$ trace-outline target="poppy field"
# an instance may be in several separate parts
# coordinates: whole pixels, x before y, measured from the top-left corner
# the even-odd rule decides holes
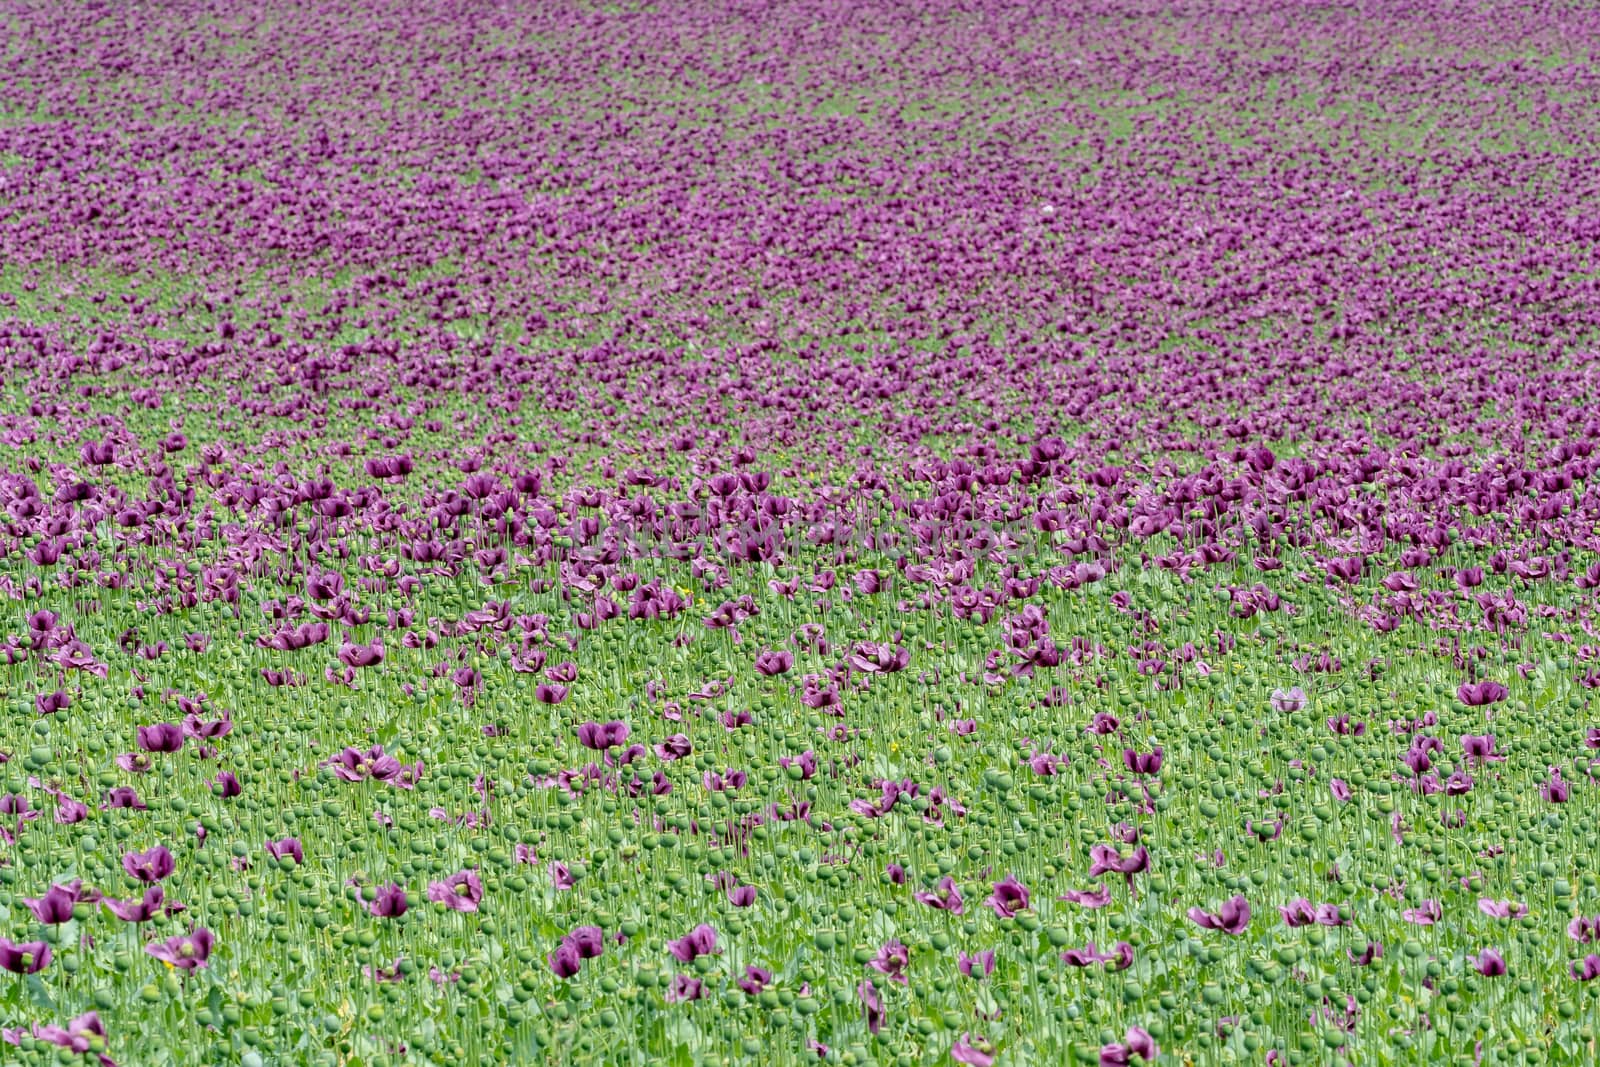
[[[888,1065],[1594,1063],[1600,997],[1600,492],[1600,147],[1600,14],[1585,4],[842,0],[39,3],[0,1],[0,1062],[30,1065]]]

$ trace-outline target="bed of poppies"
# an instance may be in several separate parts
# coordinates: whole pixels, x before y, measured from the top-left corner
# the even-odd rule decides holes
[[[0,0],[0,1060],[31,1065],[768,1064],[1482,1064],[1593,1063],[1600,978],[1599,563],[1600,14],[1585,4],[862,0],[43,3]]]

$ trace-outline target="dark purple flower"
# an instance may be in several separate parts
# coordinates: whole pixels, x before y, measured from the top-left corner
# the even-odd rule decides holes
[[[1232,935],[1237,935],[1243,932],[1249,924],[1251,913],[1249,903],[1243,895],[1236,895],[1223,904],[1219,912],[1209,913],[1197,907],[1191,907],[1187,914],[1192,921],[1205,928],[1219,931]]]
[[[8,938],[0,937],[0,967],[17,974],[34,974],[48,966],[52,958],[52,953],[49,945],[42,941],[15,943]]]
[[[128,809],[139,810],[147,810],[147,806],[139,797],[136,791],[131,786],[116,786],[107,791],[102,810]]]
[[[549,966],[558,978],[565,979],[570,978],[578,974],[581,968],[581,958],[576,947],[568,940],[563,940],[548,957]]]
[[[864,979],[858,984],[857,995],[863,1007],[866,1024],[870,1033],[876,1035],[881,1030],[885,1015],[881,999],[875,987],[870,979]]]
[[[1369,941],[1361,953],[1357,954],[1354,950],[1346,950],[1347,957],[1353,965],[1363,967],[1371,965],[1375,960],[1382,958],[1384,951],[1382,943]]]
[[[1406,909],[1402,913],[1402,918],[1415,925],[1430,926],[1435,924],[1443,917],[1441,905],[1437,900],[1425,899],[1419,907]]]
[[[375,897],[368,906],[370,913],[375,917],[396,918],[405,914],[409,905],[405,890],[401,885],[391,883],[378,888]]]
[[[668,943],[667,948],[674,957],[685,963],[689,963],[699,956],[719,954],[716,931],[708,924],[700,924],[682,938]]]
[[[568,867],[559,861],[553,860],[548,863],[548,871],[553,887],[558,890],[571,890],[575,884],[575,880]]]
[[[190,713],[185,718],[182,725],[183,732],[186,736],[197,739],[212,740],[223,737],[230,733],[233,727],[232,719],[225,714],[223,718],[212,720],[202,720],[196,713]]]
[[[701,980],[680,973],[673,978],[665,997],[668,1003],[679,1003],[701,999],[703,995],[703,984]]]
[[[658,758],[665,762],[670,762],[685,758],[693,752],[692,742],[684,735],[680,733],[669,736],[653,747]]]
[[[149,921],[162,911],[165,899],[163,887],[154,884],[145,890],[142,899],[128,901],[105,898],[103,904],[119,919],[126,922],[141,923]]]
[[[1140,1027],[1130,1027],[1126,1033],[1124,1043],[1111,1043],[1103,1046],[1100,1052],[1099,1060],[1101,1067],[1128,1067],[1132,1056],[1136,1056],[1145,1061],[1152,1061],[1161,1054],[1159,1047],[1149,1033]]]
[[[81,899],[79,889],[52,885],[41,898],[21,898],[40,923],[48,925],[63,924],[71,919],[74,905]]]
[[[1030,891],[1016,880],[1014,876],[1008,874],[1006,878],[993,884],[993,893],[986,902],[1000,918],[1011,918],[1021,911],[1029,910]]]
[[[142,752],[119,753],[114,759],[115,764],[122,769],[131,773],[146,773],[154,766],[153,761],[148,753]]]
[[[763,651],[755,658],[754,665],[756,672],[765,676],[774,676],[784,674],[792,668],[794,660],[793,654],[786,651]]]
[[[570,943],[577,953],[580,959],[592,959],[602,955],[604,947],[604,934],[600,927],[593,925],[585,925],[574,928],[564,939],[564,943]]]
[[[584,747],[599,751],[604,751],[623,744],[631,733],[627,723],[620,721],[611,721],[603,724],[591,722],[582,723],[577,729],[578,740]]]
[[[85,804],[63,793],[57,793],[56,798],[57,804],[54,819],[56,823],[66,825],[75,824],[88,818],[89,810]]]
[[[173,936],[163,941],[146,945],[146,952],[155,958],[176,968],[189,972],[208,966],[208,958],[213,946],[213,935],[205,927],[197,927],[188,935]]]
[[[287,860],[292,859],[296,865],[304,865],[304,855],[301,842],[298,838],[291,837],[265,843],[265,852],[281,862]]]
[[[1474,683],[1465,683],[1458,688],[1457,694],[1462,703],[1470,707],[1484,706],[1505,700],[1510,695],[1507,687],[1496,681],[1486,680]]]
[[[867,965],[903,985],[909,984],[909,980],[905,972],[909,962],[909,948],[898,940],[891,940],[882,946],[875,957],[869,961]]]
[[[136,727],[137,744],[141,750],[154,753],[170,753],[180,751],[184,743],[183,732],[178,725],[167,723],[158,723],[153,725]]]
[[[991,949],[980,951],[977,955],[969,955],[963,951],[958,953],[958,970],[965,976],[982,979],[993,973],[996,963],[995,952]]]
[[[445,880],[431,882],[426,892],[427,900],[442,904],[450,910],[461,912],[477,912],[484,892],[480,877],[475,870],[463,869]]]
[[[1139,753],[1132,749],[1124,749],[1123,754],[1123,761],[1128,770],[1137,775],[1158,775],[1161,769],[1164,755],[1162,747],[1156,746],[1150,753]]]
[[[36,1040],[48,1042],[80,1055],[105,1048],[107,1033],[97,1013],[90,1011],[71,1020],[65,1028],[53,1025],[33,1025],[33,1035]],[[97,1057],[101,1067],[116,1067],[115,1062],[102,1051],[97,1051]]]
[[[1472,963],[1474,968],[1479,974],[1489,977],[1504,976],[1507,972],[1507,966],[1505,961],[1498,951],[1492,948],[1485,948]]]
[[[164,846],[158,845],[144,852],[130,852],[124,855],[122,863],[124,870],[132,877],[144,883],[158,882],[172,874],[175,868],[175,861],[170,851]]]
[[[218,796],[224,799],[230,799],[242,794],[242,785],[232,773],[223,770],[217,774],[213,780]]]
[[[993,1067],[995,1056],[993,1048],[987,1040],[981,1036],[977,1037],[975,1044],[972,1035],[968,1032],[963,1032],[951,1046],[950,1056],[953,1061],[966,1067]]]
[[[919,891],[914,894],[914,899],[926,905],[958,915],[964,913],[964,901],[951,876],[944,876],[938,883],[934,891]]]
[[[747,965],[745,969],[745,976],[739,979],[736,984],[743,991],[751,996],[758,996],[773,977],[771,972],[753,965]]]

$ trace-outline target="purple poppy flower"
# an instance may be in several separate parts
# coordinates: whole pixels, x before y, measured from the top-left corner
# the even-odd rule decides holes
[[[136,732],[138,747],[143,751],[155,753],[173,753],[182,749],[184,742],[183,732],[178,725],[166,723],[158,723],[153,725],[137,727]]]
[[[907,878],[905,867],[897,863],[892,862],[886,865],[885,873],[891,883],[897,885],[905,885]]]
[[[717,944],[717,936],[715,930],[707,924],[700,924],[682,938],[668,943],[667,947],[670,953],[681,962],[688,963],[700,956],[721,954]]]
[[[132,877],[144,883],[152,883],[160,881],[172,874],[175,869],[175,861],[170,851],[164,846],[158,845],[144,852],[130,852],[124,855],[122,863],[124,870]]]
[[[587,925],[574,928],[563,941],[572,946],[580,959],[592,959],[602,955],[604,948],[604,935],[600,926]]]
[[[71,702],[67,694],[60,689],[50,694],[38,694],[35,698],[36,713],[42,716],[53,714],[67,709]]]
[[[378,888],[375,898],[368,905],[369,912],[376,917],[397,918],[405,914],[409,906],[405,890],[401,885],[392,883]]]
[[[1012,918],[1020,911],[1029,910],[1030,891],[1016,880],[1014,876],[1008,874],[1006,878],[999,882],[993,884],[993,894],[986,902],[1000,918]]]
[[[950,1056],[953,1061],[966,1067],[993,1067],[995,1055],[992,1045],[982,1036],[978,1036],[975,1043],[972,1035],[968,1032],[963,1032],[951,1046]]]
[[[450,910],[461,912],[477,912],[484,892],[480,877],[474,870],[464,869],[444,880],[430,883],[426,892],[427,900],[442,904]]]
[[[1071,890],[1057,899],[1062,901],[1076,904],[1091,909],[1096,909],[1106,906],[1110,901],[1110,888],[1102,883],[1092,890]]]
[[[147,810],[147,806],[140,798],[135,790],[129,786],[116,786],[106,792],[102,810],[128,809],[139,810]]]
[[[627,723],[619,721],[611,721],[603,724],[591,722],[582,723],[577,729],[578,740],[584,747],[599,751],[604,751],[625,743],[631,731]]]
[[[34,974],[48,966],[52,958],[52,953],[49,945],[42,941],[15,943],[8,938],[0,937],[0,967],[17,974]]]
[[[71,920],[74,906],[81,899],[79,889],[52,885],[41,898],[21,898],[40,923],[48,925],[57,925]]]
[[[919,891],[914,894],[914,899],[928,906],[958,915],[964,913],[964,901],[951,876],[944,876],[938,883],[934,891]]]
[[[1528,914],[1529,909],[1525,903],[1513,901],[1498,901],[1487,898],[1479,898],[1478,903],[1479,910],[1488,917],[1504,919],[1518,919]]]
[[[773,976],[771,972],[753,965],[747,965],[745,969],[745,976],[739,979],[736,984],[742,991],[751,996],[756,996],[760,994],[767,984],[771,983]]]
[[[53,1025],[33,1026],[33,1035],[36,1040],[48,1042],[81,1055],[97,1048],[104,1049],[107,1036],[107,1032],[97,1013],[90,1011],[71,1020],[65,1028]],[[114,1061],[102,1051],[96,1054],[101,1067],[117,1067]]]
[[[692,742],[684,735],[680,733],[668,736],[660,743],[654,746],[657,757],[664,762],[669,762],[685,758],[693,752]]]
[[[1580,943],[1587,944],[1594,942],[1600,935],[1600,916],[1586,917],[1580,915],[1572,919],[1567,926],[1567,932],[1570,938]]]
[[[745,908],[753,906],[757,898],[757,891],[754,886],[744,885],[732,885],[727,888],[726,893],[727,898],[734,907]]]
[[[853,669],[865,673],[893,673],[903,670],[908,665],[910,656],[909,650],[903,647],[861,642],[856,645],[854,654],[849,658],[848,663]]]
[[[120,768],[131,773],[147,773],[154,765],[153,761],[147,752],[128,752],[118,754],[114,759],[114,763]]]
[[[1415,925],[1430,926],[1442,919],[1442,909],[1438,901],[1429,899],[1422,902],[1421,906],[1404,910],[1401,915],[1403,919]]]
[[[1560,777],[1559,768],[1551,768],[1551,777],[1539,787],[1541,796],[1545,801],[1554,804],[1566,803],[1570,796],[1570,785]]]
[[[801,780],[808,780],[814,776],[817,770],[816,756],[812,750],[807,750],[796,757],[780,756],[778,761],[781,768],[785,770],[795,767],[799,768]]]
[[[146,952],[155,958],[176,968],[189,972],[208,966],[208,958],[213,946],[213,935],[205,927],[197,927],[188,935],[178,935],[146,946]]]
[[[893,940],[882,945],[875,957],[869,961],[867,965],[903,985],[907,985],[909,981],[905,971],[909,963],[909,949],[901,941]]]
[[[1361,953],[1357,954],[1354,950],[1347,949],[1346,953],[1348,958],[1353,965],[1363,967],[1371,965],[1375,960],[1382,958],[1384,951],[1381,943],[1369,941]]]
[[[577,975],[581,968],[581,958],[576,947],[568,940],[563,940],[548,957],[548,963],[552,971],[558,978],[567,979]]]
[[[1090,942],[1082,948],[1064,950],[1061,954],[1062,961],[1070,966],[1081,968],[1115,958],[1114,956],[1101,954],[1094,943]]]
[[[1470,707],[1484,706],[1508,699],[1509,691],[1502,683],[1490,680],[1473,683],[1465,683],[1458,688],[1457,695],[1461,702]]]
[[[876,1035],[881,1031],[885,1016],[881,999],[871,979],[864,979],[858,984],[857,994],[862,1005],[869,1033]]]
[[[765,676],[774,676],[786,673],[792,668],[794,661],[793,653],[785,651],[763,651],[755,658],[754,667],[757,672]]]
[[[674,977],[665,996],[667,1003],[679,1003],[703,999],[703,984],[701,980],[681,973]]]
[[[57,824],[69,825],[81,822],[88,818],[89,810],[85,804],[60,792],[56,797],[57,804],[54,819]]]
[[[1301,687],[1297,686],[1286,690],[1282,689],[1274,689],[1270,696],[1270,703],[1274,710],[1283,713],[1291,713],[1299,711],[1305,708],[1308,702],[1307,694]]]
[[[569,690],[566,686],[543,683],[539,683],[536,687],[534,693],[535,700],[540,703],[552,705],[560,704],[568,694]]]
[[[963,951],[958,953],[958,969],[964,976],[980,979],[985,978],[994,972],[996,961],[994,949],[980,951],[975,957]]]
[[[289,837],[280,840],[266,842],[265,849],[266,853],[281,862],[292,859],[296,865],[304,865],[304,855],[301,842],[298,838]]]
[[[1101,1067],[1128,1067],[1134,1055],[1145,1061],[1152,1061],[1161,1054],[1159,1047],[1149,1033],[1140,1027],[1130,1027],[1126,1033],[1124,1043],[1111,1043],[1103,1046],[1100,1052],[1099,1060]]]
[[[165,900],[163,887],[154,884],[145,890],[141,900],[120,900],[105,898],[103,904],[119,919],[126,922],[139,923],[148,922],[162,911]]]
[[[575,884],[575,879],[566,865],[558,861],[553,860],[548,863],[548,871],[553,887],[558,890],[571,890]]]
[[[1150,753],[1139,753],[1132,749],[1123,749],[1123,761],[1128,770],[1137,775],[1145,776],[1159,774],[1163,761],[1163,748],[1157,745]]]
[[[1475,970],[1480,974],[1487,977],[1504,976],[1507,972],[1507,966],[1505,960],[1498,951],[1492,948],[1485,948],[1472,963]]]
[[[1600,955],[1589,954],[1580,962],[1573,963],[1570,968],[1570,974],[1576,980],[1582,982],[1591,981],[1600,976]]]
[[[1251,914],[1250,905],[1244,896],[1237,895],[1225,902],[1217,913],[1209,913],[1197,907],[1191,907],[1187,914],[1192,921],[1205,928],[1216,930],[1232,935],[1241,934],[1248,926]]]
[[[242,794],[242,785],[232,773],[223,770],[217,774],[213,780],[218,796],[224,799],[231,799]]]
[[[1315,909],[1311,902],[1304,898],[1296,898],[1287,905],[1278,907],[1286,925],[1293,927],[1299,927],[1312,924],[1315,920]]]

